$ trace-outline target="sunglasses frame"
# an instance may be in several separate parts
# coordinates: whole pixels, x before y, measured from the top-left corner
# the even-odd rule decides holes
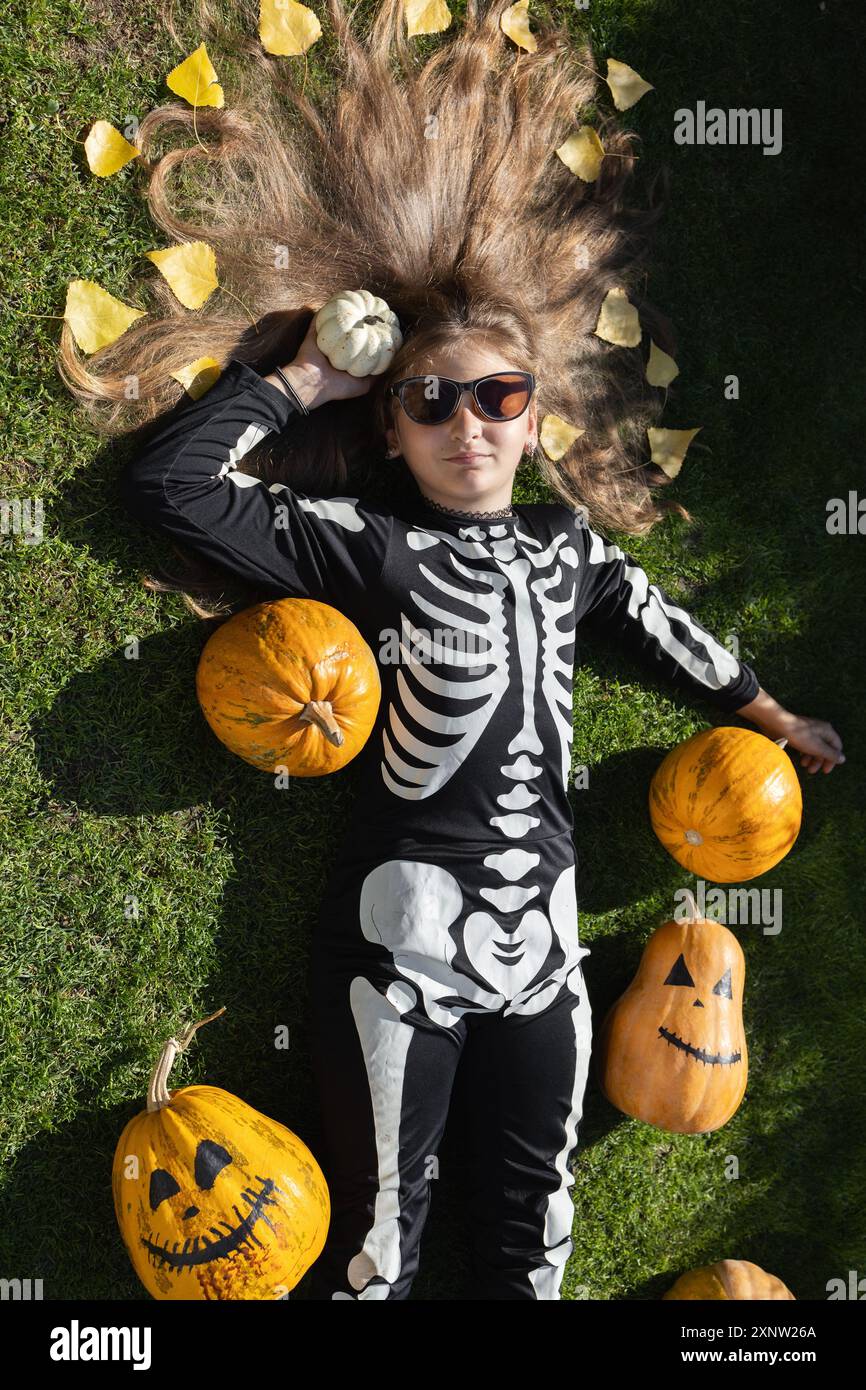
[[[470,381],[459,381],[434,373],[408,377],[391,384],[386,391],[387,396],[396,396],[409,419],[418,424],[435,425],[446,423],[457,413],[464,390],[470,390],[477,410],[482,418],[492,423],[506,423],[519,418],[528,410],[536,385],[536,379],[533,373],[519,370],[503,370],[489,373]],[[432,376],[436,378],[458,388],[458,392],[453,409],[443,419],[434,421],[419,421],[409,413],[403,402],[401,392],[403,387],[418,381],[427,382]],[[485,412],[478,399],[477,387],[485,381],[504,376],[520,376],[529,384],[529,394],[526,405],[517,415],[501,418],[492,417]]]

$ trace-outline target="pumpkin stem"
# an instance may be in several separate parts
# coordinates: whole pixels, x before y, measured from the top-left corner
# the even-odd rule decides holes
[[[686,915],[683,920],[695,922],[704,920],[699,913],[693,892],[689,889],[683,889],[682,894],[686,908]]]
[[[773,741],[781,748],[784,749],[788,741],[786,737],[782,738]]]
[[[695,845],[699,845],[703,843],[703,838],[699,832],[691,828],[684,831],[684,837],[689,844]]]
[[[327,701],[314,701],[309,702],[299,714],[298,718],[316,725],[334,746],[340,747],[344,741],[344,736],[333,715],[331,702]]]
[[[168,1075],[178,1053],[185,1050],[198,1028],[218,1017],[225,1012],[225,1005],[214,1013],[191,1025],[177,1038],[171,1037],[164,1044],[150,1078],[147,1096],[147,1112],[153,1112],[170,1103],[171,1098],[167,1086]]]

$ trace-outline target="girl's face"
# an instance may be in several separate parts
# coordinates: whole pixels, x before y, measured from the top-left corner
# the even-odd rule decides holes
[[[425,425],[413,422],[395,397],[392,402],[392,425],[385,433],[392,454],[402,454],[423,495],[453,509],[470,511],[497,510],[510,504],[514,477],[524,448],[534,448],[537,442],[537,409],[535,392],[526,411],[516,419],[494,423],[478,414],[471,391],[464,391],[455,414],[442,424]],[[468,347],[438,358],[410,375],[441,375],[465,382],[493,372],[518,370],[514,363],[495,354]]]

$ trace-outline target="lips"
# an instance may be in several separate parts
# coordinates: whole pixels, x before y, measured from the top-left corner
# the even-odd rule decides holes
[[[477,462],[491,456],[478,453],[471,452],[458,454],[454,456],[450,456],[446,461],[462,462],[464,463]]]

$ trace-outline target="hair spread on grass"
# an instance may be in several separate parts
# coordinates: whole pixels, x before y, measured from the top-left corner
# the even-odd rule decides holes
[[[414,372],[427,356],[467,344],[495,350],[537,377],[539,419],[554,413],[585,431],[557,463],[537,452],[541,480],[565,503],[585,508],[590,524],[642,534],[671,510],[690,518],[682,504],[656,495],[670,480],[648,460],[647,427],[659,422],[665,392],[646,383],[644,366],[650,339],[673,355],[673,327],[643,294],[652,231],[663,210],[669,176],[663,167],[651,181],[643,209],[626,203],[638,137],[615,112],[588,41],[554,20],[532,17],[538,50],[519,53],[498,24],[506,4],[467,2],[466,15],[436,39],[407,40],[401,0],[385,0],[372,12],[347,14],[340,0],[328,0],[321,57],[336,80],[323,82],[303,60],[269,56],[258,40],[258,0],[235,0],[227,22],[208,0],[185,6],[179,35],[171,2],[163,16],[183,55],[204,39],[222,82],[231,73],[225,108],[193,107],[178,99],[149,112],[136,134],[150,215],[172,242],[205,240],[215,249],[220,286],[198,312],[185,309],[155,270],[139,287],[151,311],[85,362],[64,323],[59,353],[59,372],[102,433],[114,436],[145,428],[185,394],[171,373],[204,356],[242,359],[264,374],[291,361],[317,307],[343,289],[365,287],[383,298],[398,315],[406,341],[367,396],[324,405],[260,447],[244,467],[314,495],[334,495],[352,481],[355,492],[387,502],[406,490],[406,462],[384,460],[388,383]],[[178,591],[200,617],[222,616],[255,600],[255,592],[175,544],[181,567],[144,576],[146,588]],[[641,315],[642,344],[635,348],[616,347],[593,334],[602,300],[619,285]],[[607,154],[596,182],[586,184],[569,171],[554,151],[583,122],[594,125]]]

